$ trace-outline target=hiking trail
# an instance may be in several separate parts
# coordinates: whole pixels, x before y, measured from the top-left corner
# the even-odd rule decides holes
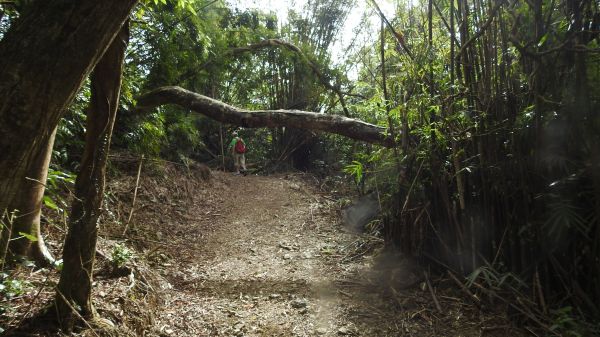
[[[349,276],[364,267],[364,263],[339,263],[351,252],[358,235],[343,232],[336,216],[336,203],[306,181],[311,177],[302,175],[250,176],[235,176],[228,173],[214,172],[210,186],[197,192],[182,222],[166,224],[165,230],[157,235],[170,243],[162,252],[169,257],[156,266],[168,282],[162,285],[166,310],[158,314],[157,325],[164,335],[197,336],[293,336],[386,335],[381,333],[392,328],[382,315],[377,322],[356,321],[362,311],[369,311],[368,307],[360,307],[354,301],[352,292],[341,285]],[[362,312],[374,319],[373,312]]]
[[[356,234],[345,230],[340,220],[340,200],[346,193],[338,192],[334,195],[322,188],[324,184],[311,175],[299,173],[264,176],[241,176],[215,171],[208,183],[189,177],[183,176],[179,170],[164,173],[166,181],[142,178],[141,199],[151,204],[147,207],[143,203],[132,236],[140,232],[162,244],[142,249],[153,272],[161,275],[160,289],[154,289],[161,298],[147,334],[165,336],[428,336],[481,336],[481,324],[494,324],[494,319],[480,317],[451,293],[445,293],[444,314],[437,313],[422,280],[423,273],[416,262],[397,255],[381,254],[382,240],[369,234]],[[132,182],[130,177],[124,182],[130,195]]]

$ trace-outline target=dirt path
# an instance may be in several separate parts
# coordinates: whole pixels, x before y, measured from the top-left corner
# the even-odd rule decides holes
[[[185,239],[171,246],[169,250],[172,260],[162,265],[162,273],[171,284],[165,287],[166,310],[160,314],[157,324],[164,335],[195,336],[320,336],[357,335],[372,336],[374,330],[360,322],[352,322],[358,316],[349,314],[354,295],[341,289],[339,284],[357,269],[364,268],[365,263],[340,263],[341,258],[350,251],[357,236],[342,232],[335,216],[335,203],[314,193],[311,186],[298,177],[282,176],[261,177],[257,176],[235,176],[215,172],[211,189],[218,192],[216,206],[209,210],[202,206],[202,196],[198,200],[197,209],[189,211],[188,219],[199,219],[186,224],[174,224],[172,230],[183,234]],[[375,328],[383,331],[392,322],[381,320]]]
[[[340,225],[337,201],[316,187],[315,180],[310,175],[239,176],[214,171],[210,182],[202,181],[209,169],[149,165],[139,182],[138,201],[125,241],[123,237],[123,220],[129,211],[136,182],[135,175],[121,175],[113,178],[107,192],[110,208],[100,226],[99,256],[94,279],[94,303],[101,316],[115,325],[115,330],[102,331],[103,336],[355,336],[373,337],[396,336],[525,336],[507,319],[506,308],[499,306],[482,310],[465,299],[459,287],[442,274],[432,277],[430,290],[423,281],[424,273],[412,259],[392,254],[380,254],[381,240],[373,236],[346,233]],[[34,312],[43,312],[44,303],[52,302],[59,273],[23,267],[12,277],[26,280],[31,285],[27,294],[14,298],[7,315],[0,315],[0,326],[8,327]],[[12,335],[46,335],[43,324],[25,324],[22,331]],[[64,231],[55,230],[47,242],[58,253]],[[116,268],[111,258],[118,252],[124,256],[125,268]],[[436,293],[440,308],[434,305],[431,293]],[[89,330],[84,336],[98,336],[96,332]]]

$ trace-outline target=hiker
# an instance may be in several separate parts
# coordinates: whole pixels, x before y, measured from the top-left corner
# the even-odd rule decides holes
[[[236,170],[235,174],[238,175],[240,174],[240,167],[245,174],[246,168],[245,159],[246,145],[243,139],[238,136],[238,131],[232,132],[233,138],[230,143],[229,148],[231,151],[233,156],[235,168]]]

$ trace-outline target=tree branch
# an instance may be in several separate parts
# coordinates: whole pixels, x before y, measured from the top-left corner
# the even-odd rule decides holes
[[[370,143],[378,144],[388,147],[394,146],[394,140],[386,134],[386,129],[369,123],[336,115],[332,115],[295,110],[264,110],[250,111],[231,106],[222,102],[187,90],[176,86],[169,86],[156,89],[142,96],[138,100],[136,110],[145,111],[166,104],[174,104],[201,114],[218,121],[250,128],[269,127],[291,127],[303,129],[323,131]]]

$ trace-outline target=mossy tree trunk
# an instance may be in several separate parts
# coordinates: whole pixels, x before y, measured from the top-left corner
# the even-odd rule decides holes
[[[101,211],[104,192],[106,164],[112,132],[118,106],[122,75],[123,62],[129,36],[128,25],[125,25],[97,65],[91,77],[91,99],[87,119],[85,148],[75,186],[75,195],[69,220],[69,227],[63,253],[63,267],[57,290],[56,306],[61,326],[68,331],[72,329],[79,315],[86,319],[94,319],[95,313],[91,298],[92,280],[97,238],[97,224]]]

